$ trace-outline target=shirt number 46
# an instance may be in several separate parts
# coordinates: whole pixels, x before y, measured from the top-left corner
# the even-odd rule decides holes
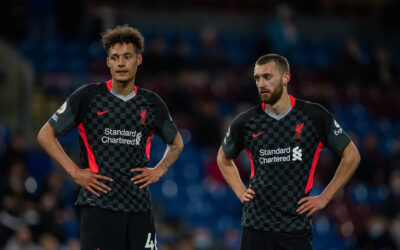
[[[145,246],[146,249],[154,250],[158,250],[157,245],[157,239],[155,234],[154,241],[152,240],[151,233],[148,233],[147,240]]]

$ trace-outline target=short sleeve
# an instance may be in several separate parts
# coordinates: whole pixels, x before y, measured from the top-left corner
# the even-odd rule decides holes
[[[240,117],[237,117],[231,124],[228,129],[222,143],[222,148],[224,152],[227,157],[232,159],[236,158],[241,151],[244,147],[244,140],[242,134],[242,127],[240,121]]]
[[[178,130],[170,114],[166,105],[160,97],[154,94],[155,106],[154,111],[155,109],[155,131],[158,136],[162,139],[164,143],[168,144],[172,143],[172,142],[176,135],[178,131]]]
[[[341,152],[351,141],[350,137],[347,134],[342,128],[338,122],[336,121],[331,113],[321,106],[320,116],[321,116],[319,120],[321,128],[320,129],[323,144],[331,150],[336,153]]]
[[[48,121],[51,126],[55,129],[57,133],[64,136],[67,134],[75,127],[80,123],[86,110],[86,107],[89,99],[86,95],[85,86],[78,89],[68,97],[59,109],[52,115]]]

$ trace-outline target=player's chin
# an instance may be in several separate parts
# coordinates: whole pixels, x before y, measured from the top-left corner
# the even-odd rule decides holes
[[[263,103],[269,103],[270,99],[268,97],[261,95],[260,94],[260,98]]]
[[[133,79],[131,75],[129,74],[120,74],[116,73],[115,75],[114,73],[114,79],[121,82],[127,82]]]
[[[130,80],[126,77],[120,77],[116,76],[115,78],[114,76],[114,79],[120,82],[127,82]]]

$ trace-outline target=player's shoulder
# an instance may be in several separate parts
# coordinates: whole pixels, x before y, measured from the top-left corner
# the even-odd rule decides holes
[[[136,86],[138,96],[139,95],[148,96],[152,96],[156,95],[156,93],[150,90],[140,87]]]
[[[240,124],[242,124],[248,121],[253,117],[258,114],[262,113],[262,109],[261,104],[258,104],[252,107],[247,110],[240,113],[234,118],[233,123]]]
[[[323,106],[321,104],[305,100],[300,99],[296,99],[296,102],[294,108],[297,109],[304,111],[313,115],[322,115],[330,112]]]
[[[160,102],[164,103],[162,99],[159,95],[152,91],[144,88],[139,87],[135,87],[137,88],[137,93],[140,97],[141,96],[145,97],[148,101],[153,102]]]
[[[105,82],[99,82],[97,83],[92,83],[84,84],[75,90],[72,94],[72,96],[81,97],[89,97],[100,92],[108,90]]]

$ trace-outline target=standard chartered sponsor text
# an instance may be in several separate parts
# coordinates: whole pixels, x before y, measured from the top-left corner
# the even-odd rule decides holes
[[[131,145],[139,145],[141,140],[142,134],[142,132],[133,131],[122,129],[122,130],[107,128],[104,129],[104,134],[101,139],[102,143],[122,144]],[[121,136],[128,137],[130,138],[116,137],[109,137],[111,136]]]
[[[290,146],[286,148],[267,149],[260,149],[260,156],[267,156],[279,154],[290,154]]]
[[[285,148],[265,149],[260,149],[259,152],[259,156],[260,154],[259,160],[260,164],[264,164],[282,162],[288,162],[292,160],[292,150],[290,146]],[[297,152],[295,153],[303,151],[297,147],[296,148]],[[296,160],[300,160],[301,162],[301,158],[297,157]]]

